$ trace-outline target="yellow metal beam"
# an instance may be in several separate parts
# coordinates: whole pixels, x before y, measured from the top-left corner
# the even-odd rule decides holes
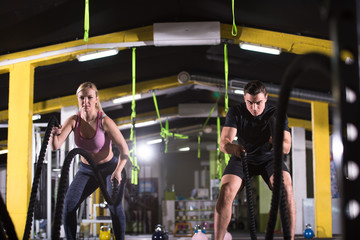
[[[28,203],[31,189],[31,172],[32,130],[33,100],[34,70],[34,66],[28,63],[21,63],[13,66],[10,70],[9,93],[9,115],[8,138],[7,176],[7,191],[6,195],[8,211],[13,221],[18,238],[22,238],[22,234],[24,230],[28,207]]]
[[[73,106],[77,105],[77,99],[75,94],[71,95],[62,97],[34,103],[34,114],[44,114],[53,112],[58,111],[63,107]],[[176,75],[153,80],[142,82],[136,83],[136,93],[145,93],[150,91],[154,89],[159,90],[163,90],[171,88],[174,88],[188,84],[192,84],[191,82],[184,84],[180,84],[177,80],[177,76]],[[125,85],[99,90],[100,102],[108,101],[119,97],[132,95],[131,84],[127,84],[129,85]],[[8,111],[3,109],[0,113],[0,121],[4,121],[8,119]]]
[[[315,221],[315,236],[319,238],[332,238],[332,222],[331,199],[330,165],[329,127],[328,108],[328,104],[319,102],[312,102],[311,106],[312,114],[313,144],[313,158],[314,180],[314,199]]]
[[[137,28],[125,31],[108,34],[89,38],[85,45],[83,40],[79,40],[38,48],[15,53],[8,54],[0,56],[0,73],[4,72],[8,65],[15,64],[12,62],[32,62],[35,67],[40,66],[50,65],[61,62],[69,61],[75,59],[76,55],[87,52],[95,51],[93,50],[96,49],[106,48],[106,46],[100,46],[103,44],[125,43],[129,42],[153,41],[153,27],[151,26]],[[124,48],[119,48],[119,50],[126,49]]]
[[[221,34],[222,38],[234,40],[233,41],[234,44],[238,44],[244,42],[269,46],[280,48],[282,51],[297,54],[305,54],[310,52],[314,52],[321,53],[327,55],[332,55],[332,46],[331,41],[328,40],[309,37],[290,34],[266,30],[237,26],[238,32],[237,36],[232,36],[232,25],[225,24],[221,24]]]

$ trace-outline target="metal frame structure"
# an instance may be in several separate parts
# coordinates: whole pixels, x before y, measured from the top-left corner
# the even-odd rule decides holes
[[[358,47],[359,41],[358,31],[359,23],[357,16],[360,12],[360,7],[355,0],[350,1],[331,1],[330,11],[331,25],[331,36],[334,41],[334,54],[332,63],[333,75],[333,95],[337,103],[337,107],[334,116],[334,138],[333,143],[334,155],[334,159],[341,167],[339,171],[342,182],[342,196],[343,222],[342,226],[343,230],[343,239],[358,239],[358,228],[360,225],[360,191],[357,190],[360,183],[359,171],[360,167],[360,139],[359,135],[360,125],[360,115],[359,106],[360,104]]]

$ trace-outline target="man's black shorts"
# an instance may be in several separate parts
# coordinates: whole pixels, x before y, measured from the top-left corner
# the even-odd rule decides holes
[[[272,175],[273,175],[274,171],[274,160],[270,160],[258,165],[250,164],[248,164],[248,168],[250,177],[254,176],[261,175],[264,180],[267,184],[269,184],[269,180]],[[241,158],[240,160],[238,157],[232,156],[231,157],[222,175],[231,174],[238,176],[242,179],[244,178],[243,168]],[[288,168],[284,162],[282,162],[282,170],[290,173]]]

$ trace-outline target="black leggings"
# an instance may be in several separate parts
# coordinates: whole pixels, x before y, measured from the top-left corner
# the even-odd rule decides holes
[[[80,169],[76,174],[66,193],[64,204],[63,221],[66,238],[67,240],[76,239],[77,221],[76,212],[82,202],[99,187],[99,185],[91,166],[83,163],[81,163]],[[117,240],[124,240],[126,224],[124,211],[122,205],[122,201],[126,180],[126,171],[122,170],[122,179],[118,188],[121,199],[118,205],[114,206],[109,205],[115,236]],[[97,166],[106,185],[107,190],[110,196],[112,195],[112,189],[111,176],[117,165],[118,160],[115,156],[110,161]]]

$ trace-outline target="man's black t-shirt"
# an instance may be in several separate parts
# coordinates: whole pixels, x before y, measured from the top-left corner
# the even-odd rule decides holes
[[[273,116],[275,117],[276,108],[271,105],[266,103],[265,108],[262,114],[255,117],[247,110],[245,102],[230,108],[227,114],[224,126],[229,127],[236,128],[237,130],[238,143],[244,147],[247,154],[248,163],[258,165],[272,159],[273,155],[272,151],[269,148],[269,139],[271,135],[270,128],[270,120]],[[288,125],[288,121],[287,116],[284,125],[284,130],[290,131]]]

